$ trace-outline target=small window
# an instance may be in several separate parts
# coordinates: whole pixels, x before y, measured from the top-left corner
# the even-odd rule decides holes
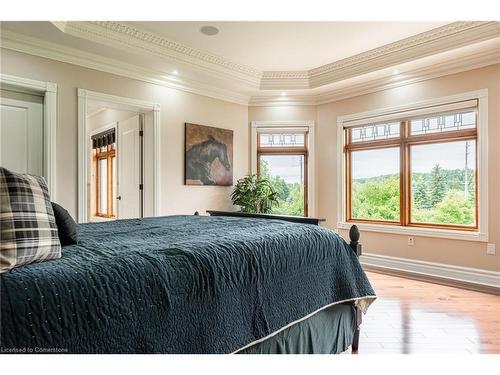
[[[429,117],[411,120],[410,129],[410,135],[417,135],[437,133],[452,131],[458,131],[468,129],[474,129],[476,126],[475,112],[469,111],[470,112],[447,114],[433,117]]]
[[[282,132],[258,133],[257,146],[257,171],[259,175],[268,177],[278,194],[279,207],[274,207],[272,213],[276,214],[300,216],[307,216],[308,212],[307,201],[307,158],[308,154],[307,145],[307,132],[290,132],[284,131]]]
[[[362,126],[351,129],[350,133],[352,142],[361,142],[401,137],[400,136],[400,123],[389,123],[385,124],[381,124]]]
[[[298,216],[305,216],[305,155],[271,154],[261,154],[259,160],[259,169],[260,175],[268,177],[276,190],[278,195],[279,206],[273,209],[273,213]]]
[[[114,201],[117,191],[117,187],[115,175],[116,169],[115,130],[108,131],[92,136],[93,158],[93,191],[95,197],[93,210],[93,216],[108,218],[116,218],[116,205]]]
[[[261,133],[259,139],[261,147],[276,147],[280,148],[293,147],[305,147],[305,133]]]

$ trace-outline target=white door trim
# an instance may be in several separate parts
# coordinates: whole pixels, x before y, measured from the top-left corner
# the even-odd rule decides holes
[[[87,207],[87,182],[89,164],[87,158],[87,151],[89,144],[87,133],[87,104],[88,100],[94,100],[103,101],[117,105],[123,109],[127,109],[138,112],[149,111],[153,111],[154,150],[153,167],[153,212],[154,216],[159,215],[160,199],[160,104],[131,98],[129,98],[111,95],[78,88],[78,222],[82,223],[87,221],[88,216]]]
[[[44,97],[43,110],[44,110],[43,131],[43,174],[46,179],[50,195],[52,201],[57,201],[56,196],[56,139],[57,117],[57,84],[52,82],[35,80],[6,74],[0,74],[0,82],[3,87],[17,89],[22,91],[40,94]]]
[[[307,120],[308,121],[251,121],[251,153],[250,157],[251,163],[251,174],[257,174],[257,134],[259,128],[307,128],[308,134],[307,141],[308,139],[308,177],[308,217],[315,217],[317,210],[316,187],[315,147],[315,122]]]

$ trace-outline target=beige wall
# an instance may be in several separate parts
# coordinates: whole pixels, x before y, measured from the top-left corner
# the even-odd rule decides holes
[[[312,120],[316,121],[316,106],[299,106],[277,107],[267,107],[263,106],[261,107],[249,107],[248,111],[249,115],[249,121],[289,121]]]
[[[483,269],[500,271],[500,194],[500,120],[500,64],[479,69],[438,78],[318,106],[298,107],[259,107],[249,108],[249,121],[258,120],[316,120],[316,150],[318,202],[318,216],[327,218],[326,227],[335,228],[337,220],[337,195],[336,188],[337,170],[336,124],[338,116],[408,103],[438,97],[487,88],[489,92],[489,125],[488,129],[489,151],[489,230],[490,243],[497,243],[497,256],[486,255],[486,244],[478,242],[450,240],[434,238],[416,237],[415,246],[407,246],[407,235],[398,235],[368,232],[361,233],[365,252]],[[346,231],[341,231],[342,235],[346,236]]]
[[[137,115],[136,112],[106,108],[99,112],[91,115],[87,117],[87,127],[89,135],[96,130],[116,122],[123,121]]]
[[[69,210],[74,217],[77,211],[77,87],[108,94],[134,98],[159,103],[161,107],[161,203],[160,214],[191,214],[196,210],[202,212],[208,209],[228,209],[232,207],[229,197],[232,187],[203,186],[184,186],[184,123],[189,122],[234,130],[234,179],[240,178],[249,171],[248,112],[247,107],[159,86],[73,65],[3,49],[1,49],[1,73],[39,80],[58,83],[57,150],[57,201]]]

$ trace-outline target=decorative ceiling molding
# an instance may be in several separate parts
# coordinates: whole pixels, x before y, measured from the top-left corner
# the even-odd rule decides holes
[[[500,32],[500,22],[459,21],[422,33],[328,64],[306,71],[293,72],[285,71],[269,71],[263,72],[260,89],[280,90],[283,85],[290,89],[303,89],[306,81],[309,88],[316,88],[356,76],[424,57],[464,46],[499,36]]]
[[[301,71],[260,71],[251,67],[233,62],[223,57],[199,50],[123,23],[111,21],[94,21],[90,22],[52,22],[60,30],[70,35],[101,43],[141,54],[148,53],[177,62],[186,64],[223,79],[231,78],[248,85],[249,89],[274,90],[314,89],[360,75],[471,44],[499,36],[500,32],[500,23],[493,21],[489,22],[479,21],[458,21],[334,62],[313,69]]]
[[[107,45],[116,48],[120,48],[140,54],[145,53],[151,54],[194,67],[216,75],[222,75],[226,78],[229,76],[241,82],[256,88],[259,86],[262,73],[250,67],[232,62],[222,57],[190,47],[163,37],[122,23],[111,21],[93,21],[89,22],[53,22],[54,25],[67,34]]]
[[[58,61],[72,64],[138,80],[170,88],[218,99],[239,104],[247,105],[250,98],[249,95],[195,81],[173,76],[168,77],[165,73],[130,64],[114,59],[106,58],[99,55],[81,51],[81,50],[64,46],[39,39],[12,32],[4,29],[1,34],[0,47],[17,51]]]
[[[426,67],[404,72],[404,74],[376,79],[359,83],[342,88],[333,88],[330,90],[319,94],[303,95],[288,95],[284,97],[280,95],[266,95],[252,96],[248,106],[289,106],[320,105],[371,93],[417,83],[423,81],[466,71],[500,63],[500,48],[496,49],[487,49],[478,53],[426,66]]]
[[[263,90],[290,89],[310,89],[310,77],[308,71],[266,71],[263,72],[260,84],[260,89]]]
[[[271,95],[266,95],[264,90],[260,90],[263,95],[248,95],[259,91],[251,86],[244,86],[237,90],[228,88],[232,78],[226,76],[218,82],[218,86],[184,78],[168,75],[163,72],[90,53],[58,44],[12,32],[7,30],[2,30],[0,47],[76,65],[138,80],[170,88],[244,105],[261,106],[317,105],[410,84],[438,77],[500,63],[500,38],[487,42],[480,49],[476,48],[473,55],[463,51],[460,56],[452,59],[444,57],[435,63],[394,76],[362,81],[355,84],[340,87],[335,85],[320,93],[308,89],[303,95],[293,95],[293,91],[288,91],[288,95],[282,96],[279,90]],[[303,72],[266,72],[262,75],[270,79],[280,79],[293,81],[294,79],[307,80]],[[67,23],[59,23],[58,27],[67,28]]]

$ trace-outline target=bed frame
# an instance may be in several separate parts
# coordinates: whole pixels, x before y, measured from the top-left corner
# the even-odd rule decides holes
[[[247,218],[259,218],[281,220],[298,223],[314,225],[319,225],[319,223],[325,221],[325,219],[317,218],[292,216],[254,213],[249,213],[226,211],[221,211],[207,210],[206,212],[211,216],[225,216]],[[359,347],[360,327],[362,320],[362,310],[353,302],[349,302],[349,304],[353,305],[355,309],[355,317],[356,325],[352,345],[352,351],[357,352]],[[360,234],[358,227],[356,225],[352,225],[349,231],[349,235],[350,241],[349,245],[358,258],[362,253],[362,247],[359,242]],[[193,215],[199,215],[198,211]]]

